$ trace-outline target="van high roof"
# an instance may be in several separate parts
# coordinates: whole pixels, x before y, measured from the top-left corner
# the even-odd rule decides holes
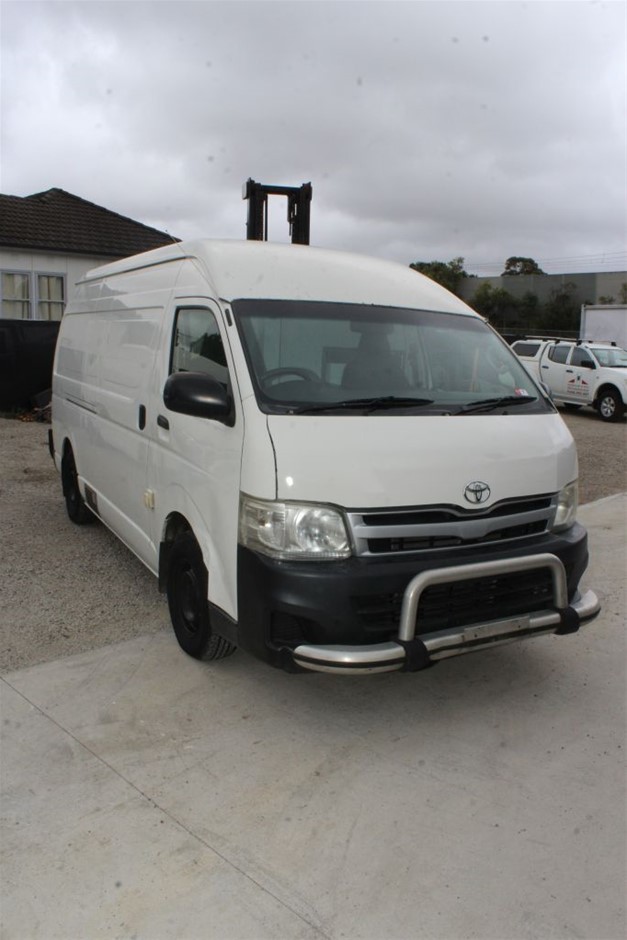
[[[192,259],[200,266],[219,297],[228,302],[241,298],[266,299],[289,297],[302,300],[378,304],[393,306],[432,309],[477,316],[465,303],[439,285],[415,271],[400,264],[355,254],[305,246],[276,244],[267,242],[203,239],[178,243],[124,259],[88,272],[81,283],[159,265],[184,258]]]

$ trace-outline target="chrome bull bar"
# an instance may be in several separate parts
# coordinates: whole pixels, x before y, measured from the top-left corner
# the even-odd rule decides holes
[[[581,624],[595,618],[600,610],[599,600],[592,591],[587,591],[568,604],[567,581],[563,563],[554,555],[546,553],[515,559],[504,559],[429,570],[419,573],[408,583],[403,598],[397,640],[373,645],[317,645],[301,644],[293,650],[293,662],[308,670],[344,674],[389,672],[398,670],[417,671],[441,659],[549,633],[575,633]],[[434,585],[541,569],[551,570],[554,607],[506,618],[454,627],[428,634],[417,634],[417,621],[420,598],[425,589]]]

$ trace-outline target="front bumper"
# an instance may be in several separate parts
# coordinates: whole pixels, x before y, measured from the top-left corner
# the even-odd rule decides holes
[[[238,546],[238,616],[231,641],[269,664],[291,671],[368,672],[423,668],[440,658],[541,633],[572,631],[599,612],[598,599],[589,591],[581,598],[577,589],[588,562],[586,530],[577,524],[565,532],[501,544],[484,545],[462,553],[456,549],[373,558],[355,557],[338,562],[280,562]]]
[[[600,603],[592,590],[578,596],[569,604],[565,569],[560,560],[550,553],[514,560],[506,559],[421,572],[411,580],[404,594],[398,637],[395,641],[367,646],[331,645],[299,645],[292,651],[295,663],[305,669],[344,674],[389,672],[398,670],[415,671],[425,668],[441,659],[548,633],[575,633],[580,625],[596,617],[600,610]],[[421,594],[428,586],[521,571],[546,568],[551,571],[553,586],[553,606],[544,610],[505,619],[471,624],[417,636],[419,625],[417,615]]]

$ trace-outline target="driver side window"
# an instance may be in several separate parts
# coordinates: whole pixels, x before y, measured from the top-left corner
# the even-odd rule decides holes
[[[198,372],[210,376],[218,381],[226,388],[228,384],[228,367],[223,343],[216,320],[212,312],[205,308],[191,307],[177,309],[174,327],[171,359],[170,374],[178,372]]]

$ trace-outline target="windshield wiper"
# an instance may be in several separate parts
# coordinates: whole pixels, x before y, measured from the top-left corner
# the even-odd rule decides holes
[[[537,398],[532,396],[504,396],[504,397],[485,399],[472,402],[464,406],[454,413],[455,415],[464,414],[475,413],[483,411],[492,411],[505,406],[519,405],[528,404],[537,400]]]
[[[408,397],[384,396],[378,397],[352,399],[295,408],[288,411],[292,414],[307,414],[322,413],[336,410],[365,409],[366,415],[378,410],[428,405],[433,403],[433,399]]]

